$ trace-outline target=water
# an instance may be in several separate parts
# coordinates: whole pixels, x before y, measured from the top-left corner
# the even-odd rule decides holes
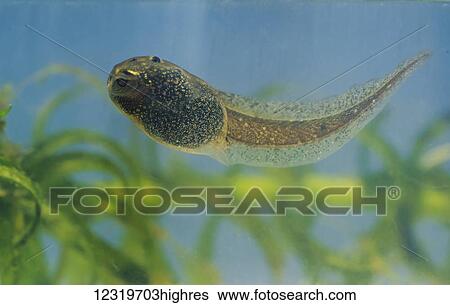
[[[353,140],[336,153],[313,166],[283,169],[228,168],[207,157],[188,155],[156,145],[158,160],[147,157],[150,140],[135,132],[135,128],[101,95],[89,90],[72,102],[63,105],[50,120],[46,129],[48,133],[75,128],[84,128],[107,135],[125,146],[129,153],[161,173],[167,180],[157,182],[169,186],[187,185],[238,184],[244,193],[247,185],[259,185],[269,194],[282,185],[303,185],[315,189],[349,180],[356,184],[367,183],[368,192],[374,191],[374,185],[400,185],[403,190],[401,202],[393,201],[387,217],[375,217],[372,210],[361,216],[328,216],[308,217],[294,216],[289,222],[281,217],[249,217],[248,223],[229,216],[221,221],[214,242],[212,259],[207,260],[196,246],[204,224],[212,217],[200,216],[161,216],[152,221],[162,227],[170,237],[159,242],[178,282],[215,281],[213,276],[202,276],[195,266],[185,265],[190,259],[213,268],[219,275],[219,283],[449,283],[448,271],[450,259],[450,241],[448,228],[449,168],[447,163],[425,170],[409,158],[423,130],[450,112],[448,80],[450,76],[450,6],[444,2],[388,2],[338,1],[334,2],[288,1],[200,1],[70,2],[10,2],[0,3],[0,26],[2,69],[0,87],[8,83],[15,89],[38,70],[54,63],[75,66],[93,74],[106,83],[107,75],[95,67],[25,27],[29,25],[106,70],[124,59],[139,55],[156,55],[170,60],[222,90],[252,96],[268,86],[276,88],[269,98],[291,100],[302,96],[422,26],[428,26],[312,94],[308,99],[318,99],[342,93],[357,84],[362,84],[390,72],[401,62],[424,50],[432,51],[433,56],[395,91],[383,112],[377,129],[383,142],[399,153],[397,161],[389,163],[383,149],[369,136],[369,150],[359,141]],[[56,76],[38,84],[30,84],[17,94],[7,119],[6,136],[30,152],[33,126],[37,113],[50,98],[76,81],[71,76]],[[149,245],[139,238],[127,245],[131,227],[112,216],[82,218],[83,223],[93,227],[93,231],[122,252],[129,246],[128,255],[152,274],[155,282],[164,277],[153,274]],[[48,251],[49,265],[54,266],[67,246],[50,227],[37,232],[56,245]],[[49,275],[48,282],[68,282],[87,283],[92,279],[71,275],[72,270],[64,267],[60,278]],[[425,152],[449,142],[449,132],[446,128],[442,135],[425,144]],[[103,177],[103,173],[76,173],[79,184]],[[107,277],[99,273],[93,282],[124,282],[123,278]],[[314,252],[331,251],[319,261],[314,260]],[[196,173],[185,172],[179,162],[194,168]],[[278,254],[266,250],[272,247],[281,247]],[[136,137],[140,144],[129,144],[129,139]],[[385,248],[382,243],[370,241],[387,240]],[[375,129],[376,122],[367,128]]]

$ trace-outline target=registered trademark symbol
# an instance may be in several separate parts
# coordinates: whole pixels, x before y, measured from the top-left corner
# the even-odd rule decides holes
[[[388,198],[391,200],[395,200],[399,199],[401,195],[401,191],[399,187],[397,186],[390,186],[387,191]]]

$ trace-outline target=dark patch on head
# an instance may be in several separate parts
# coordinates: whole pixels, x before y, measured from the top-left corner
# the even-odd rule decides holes
[[[118,86],[123,87],[127,86],[127,80],[120,78],[119,77],[116,81],[118,85]]]

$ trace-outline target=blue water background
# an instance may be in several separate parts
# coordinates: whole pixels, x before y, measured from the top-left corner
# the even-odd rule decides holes
[[[397,89],[385,111],[386,117],[382,128],[384,136],[403,152],[408,152],[418,131],[445,112],[450,112],[450,6],[441,3],[397,2],[356,2],[236,1],[119,1],[93,3],[57,2],[24,3],[7,1],[0,4],[0,84],[9,83],[17,84],[36,71],[52,63],[70,64],[87,70],[106,80],[107,75],[59,47],[40,37],[24,26],[29,24],[109,71],[113,65],[127,58],[138,55],[157,55],[176,63],[204,79],[217,88],[245,95],[251,95],[268,84],[282,84],[285,89],[277,98],[291,99],[301,96],[407,34],[424,25],[428,27],[314,94],[309,98],[319,98],[341,93],[353,86],[384,75],[404,60],[424,50],[432,50],[433,57]],[[252,239],[231,225],[225,225],[220,230],[216,262],[226,283],[270,283],[270,273],[262,255]],[[82,127],[112,135],[120,142],[128,138],[130,123],[109,103],[91,94],[75,103],[65,106],[52,121],[49,130],[57,130],[67,127]],[[16,98],[8,120],[7,134],[14,142],[29,145],[32,124],[39,108],[54,94],[68,84],[67,78],[57,80],[27,89]],[[316,233],[318,239],[337,249],[349,247],[360,232],[369,229],[375,220],[368,217],[346,217],[337,219],[320,221]],[[320,171],[338,175],[354,175],[358,142],[352,141],[339,151],[317,165]],[[189,249],[193,245],[203,220],[196,217],[166,217],[163,222],[172,235]],[[449,251],[448,232],[435,224],[426,222],[418,225],[419,234],[435,260],[444,259],[438,255]],[[185,155],[159,147],[163,153],[177,154],[208,171],[222,171],[224,166],[206,157]],[[287,265],[283,281],[287,283],[301,282],[301,268],[292,258]],[[120,233],[114,224],[104,224],[95,229],[113,243],[120,239]],[[52,260],[57,256],[57,250],[51,250]]]

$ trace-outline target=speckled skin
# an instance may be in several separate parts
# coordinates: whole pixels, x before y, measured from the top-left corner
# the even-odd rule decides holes
[[[429,53],[422,53],[401,64],[392,72],[381,79],[369,82],[362,86],[353,88],[341,95],[314,103],[281,103],[263,102],[214,89],[205,82],[174,64],[154,56],[134,57],[116,65],[111,72],[108,82],[109,95],[113,102],[147,134],[158,142],[186,152],[204,154],[208,155],[226,164],[241,163],[254,166],[271,166],[280,167],[293,166],[315,162],[331,154],[347,142],[362,128],[379,113],[386,103],[385,99],[389,93],[421,63],[429,57]]]
[[[131,58],[115,66],[112,71],[108,80],[108,87],[111,100],[127,115],[151,137],[160,142],[187,151],[194,152],[198,149],[217,140],[224,131],[224,109],[217,100],[216,93],[204,82],[168,61],[156,60],[151,56],[144,56]]]
[[[404,76],[408,71],[420,61],[424,58],[419,57],[406,64],[393,75],[387,81],[371,94],[355,105],[336,114],[327,116],[321,118],[306,120],[297,120],[293,121],[287,120],[264,119],[237,112],[230,109],[227,111],[228,115],[228,138],[241,142],[258,146],[275,147],[288,146],[295,146],[313,142],[320,139],[328,136],[344,128],[359,117],[364,116],[365,112],[371,111],[385,96]]]

